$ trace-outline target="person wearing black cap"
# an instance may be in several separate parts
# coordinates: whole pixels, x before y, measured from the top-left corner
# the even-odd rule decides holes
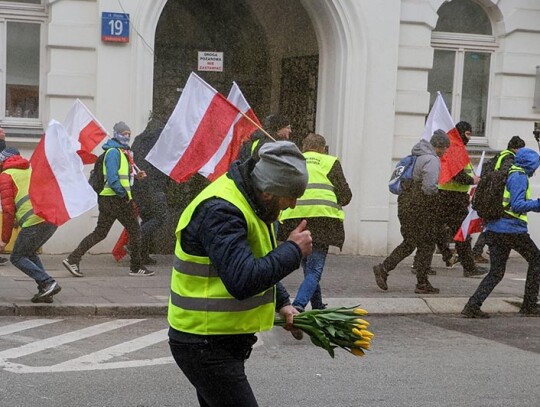
[[[305,191],[308,179],[305,158],[293,142],[278,141],[261,146],[258,162],[251,158],[244,162],[234,161],[227,174],[206,187],[183,211],[176,230],[177,240],[171,282],[171,293],[168,311],[170,349],[175,361],[196,390],[200,406],[256,406],[257,402],[245,374],[244,365],[257,339],[254,333],[272,329],[276,310],[286,319],[289,330],[297,310],[290,304],[289,296],[280,281],[299,267],[302,258],[310,254],[312,249],[312,239],[305,220],[290,234],[285,242],[277,246],[273,224],[277,219],[281,210],[295,206],[297,200]],[[298,340],[301,332],[292,330]]]
[[[489,170],[508,172],[514,162],[515,156],[518,150],[526,146],[525,141],[516,135],[512,137],[508,143],[507,148],[499,153],[497,155],[487,162],[482,171],[482,176]],[[488,259],[483,256],[483,249],[486,244],[485,234],[482,232],[479,236],[472,250],[473,258],[476,263],[488,263]]]
[[[2,228],[0,244],[0,251],[3,251],[11,239],[15,221],[21,228],[15,241],[10,258],[12,264],[35,281],[38,287],[38,292],[30,299],[34,303],[53,303],[53,296],[61,291],[60,285],[45,270],[41,261],[38,256],[38,251],[52,236],[58,227],[35,214],[29,195],[31,172],[30,164],[28,160],[22,157],[16,148],[9,147],[0,152],[1,173],[0,178],[0,190],[2,209]]]
[[[280,114],[271,114],[265,118],[263,122],[263,129],[276,140],[289,140],[292,131],[289,119],[285,116]],[[251,135],[250,139],[243,144],[238,156],[239,161],[244,161],[252,156],[258,159],[258,151],[265,143],[274,141],[265,134],[261,130],[257,130]]]
[[[469,162],[465,167],[452,178],[449,182],[439,185],[439,189],[437,210],[439,214],[439,231],[437,241],[437,245],[441,251],[442,256],[449,266],[454,257],[448,245],[449,235],[453,238],[461,226],[469,211],[470,197],[468,192],[471,185],[477,185],[481,177],[475,175],[471,164]],[[471,244],[471,238],[469,235],[465,241],[456,241],[455,245],[459,260],[463,268],[463,277],[474,277],[486,274],[487,270],[476,265],[473,258]],[[472,135],[472,126],[467,122],[461,121],[455,126],[458,131],[463,144],[466,146]]]
[[[133,207],[131,188],[134,177],[141,178],[147,177],[144,171],[138,171],[134,165],[129,146],[131,131],[128,125],[122,120],[113,126],[114,135],[101,147],[105,150],[104,165],[105,186],[98,194],[98,205],[99,213],[96,227],[93,232],[84,238],[77,247],[62,263],[67,270],[76,277],[83,277],[79,264],[85,253],[98,243],[105,239],[117,219],[127,231],[130,243],[130,276],[151,276],[155,273],[148,269],[142,264],[141,251],[141,232],[139,223]]]
[[[397,267],[400,262],[407,257],[416,249],[416,273],[417,281],[415,293],[422,294],[439,294],[439,289],[432,286],[428,279],[428,273],[430,269],[435,246],[435,236],[437,231],[436,222],[437,214],[435,208],[440,170],[440,160],[450,145],[449,136],[441,129],[435,131],[429,142],[423,139],[413,147],[412,152],[417,158],[413,170],[413,180],[411,184],[406,186],[403,191],[398,197],[398,216],[400,223],[403,240],[382,263],[375,265],[373,269],[377,286],[384,291],[388,289],[387,280],[389,272]]]

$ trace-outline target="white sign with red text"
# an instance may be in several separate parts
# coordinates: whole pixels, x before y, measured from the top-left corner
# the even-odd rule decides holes
[[[198,51],[198,71],[206,71],[223,72],[223,52]]]

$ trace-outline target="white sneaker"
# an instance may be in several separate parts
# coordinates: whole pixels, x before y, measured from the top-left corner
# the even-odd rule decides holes
[[[145,268],[146,267],[142,267],[138,270],[134,271],[130,271],[129,275],[132,276],[152,276],[156,273],[153,271],[151,271]]]
[[[83,277],[83,273],[80,271],[79,266],[78,264],[72,263],[69,262],[68,259],[64,259],[62,262],[62,263],[67,270],[72,274],[77,277]]]

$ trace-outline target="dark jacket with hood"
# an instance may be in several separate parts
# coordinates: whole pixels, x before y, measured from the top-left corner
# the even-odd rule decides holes
[[[516,154],[514,162],[514,166],[522,168],[525,172],[516,171],[509,174],[506,187],[510,193],[510,207],[512,211],[517,213],[540,212],[540,199],[526,199],[526,193],[529,183],[529,179],[540,165],[540,155],[533,150],[528,148],[521,148]],[[494,221],[487,222],[486,230],[499,233],[528,233],[528,228],[527,223],[514,217],[504,217]]]
[[[289,241],[279,245],[262,258],[255,258],[247,240],[247,223],[240,209],[229,202],[219,198],[213,198],[205,201],[196,209],[188,225],[182,232],[181,246],[185,252],[197,256],[208,256],[225,286],[231,295],[240,300],[251,297],[275,285],[277,289],[276,306],[278,310],[284,306],[290,304],[289,295],[280,282],[285,277],[300,266],[302,255],[300,248],[296,243]],[[264,220],[266,212],[265,207],[258,198],[253,186],[250,175],[256,162],[252,158],[245,162],[235,161],[226,176],[230,177],[260,218]]]

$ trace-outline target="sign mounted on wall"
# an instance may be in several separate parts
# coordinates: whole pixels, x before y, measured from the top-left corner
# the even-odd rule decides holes
[[[110,42],[129,43],[129,14],[123,13],[102,12],[102,21],[101,40],[105,42]]]
[[[208,71],[223,72],[223,52],[218,52],[198,51],[198,71]]]

